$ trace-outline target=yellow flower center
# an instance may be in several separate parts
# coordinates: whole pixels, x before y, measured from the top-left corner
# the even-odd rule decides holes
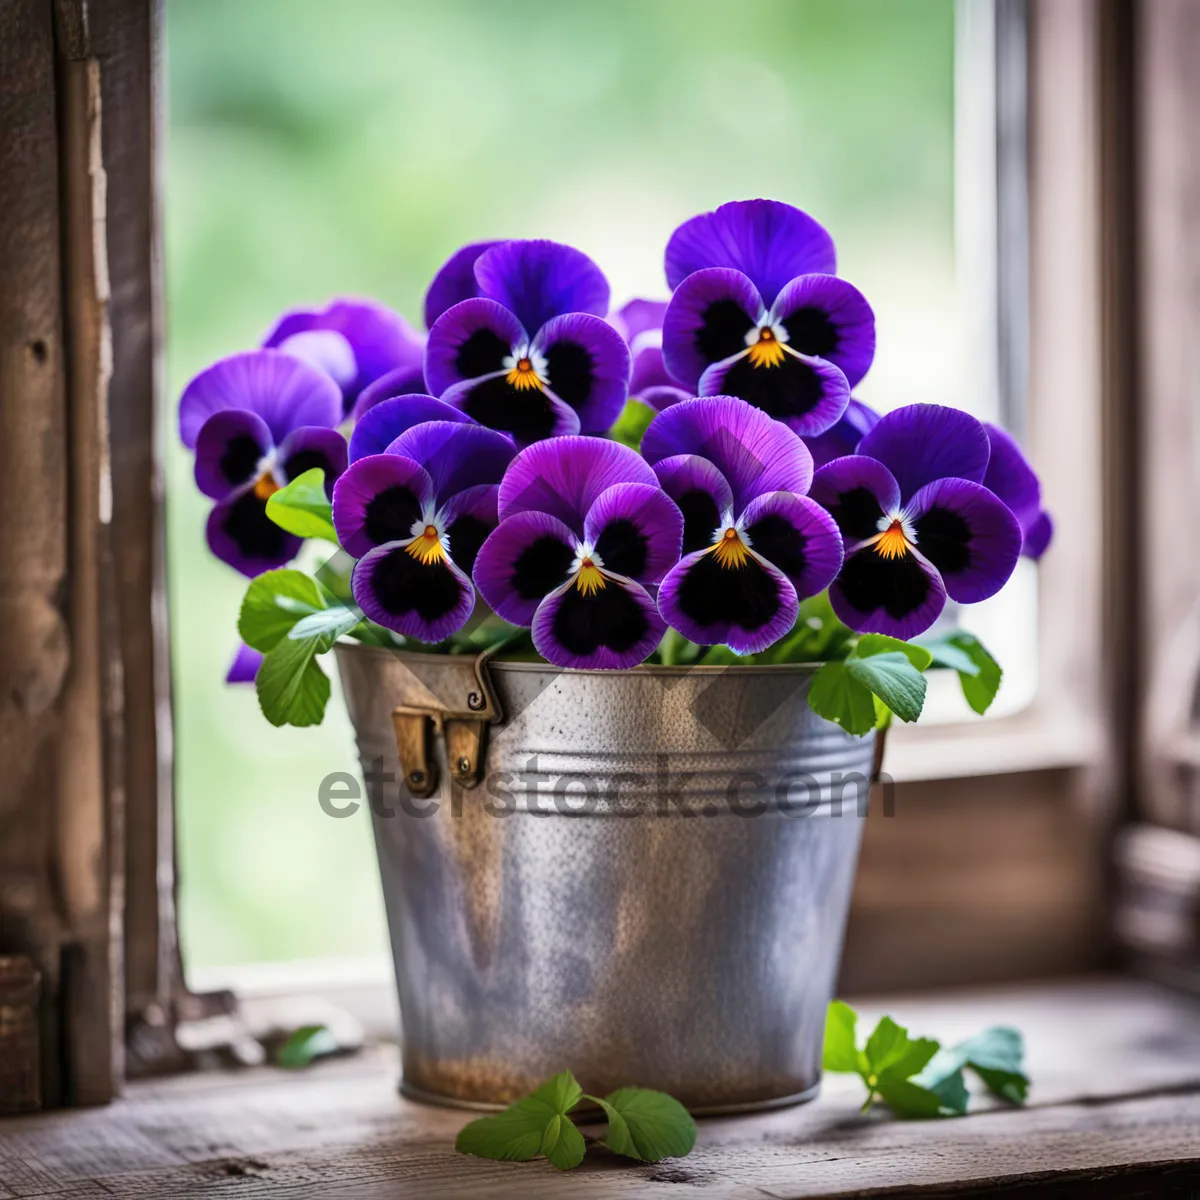
[[[603,589],[606,585],[602,571],[596,566],[591,558],[584,558],[575,577],[575,584],[582,595],[589,596]]]
[[[886,559],[898,558],[908,553],[910,545],[900,520],[894,519],[886,531],[881,534],[875,543],[875,550],[882,557]]]
[[[744,565],[749,560],[749,550],[734,527],[729,527],[710,549],[719,566],[725,568],[736,569]]]
[[[748,354],[749,361],[753,367],[773,367],[781,365],[786,357],[786,353],[781,342],[775,335],[771,328],[767,327],[759,331],[758,341],[750,346]]]
[[[543,385],[534,368],[532,361],[529,357],[521,357],[506,375],[506,382],[518,390],[542,389]]]
[[[423,565],[446,561],[446,552],[435,525],[426,525],[424,530],[421,534],[414,537],[405,548],[407,553],[414,557]]]
[[[264,502],[281,489],[271,472],[267,471],[262,474],[255,483],[253,490],[256,497]]]

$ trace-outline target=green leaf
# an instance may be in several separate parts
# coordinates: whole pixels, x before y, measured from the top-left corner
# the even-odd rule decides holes
[[[756,656],[756,661],[767,663],[786,663],[822,661],[841,657],[855,635],[834,613],[826,591],[801,601],[798,616],[791,632],[765,651]]]
[[[281,1068],[298,1069],[308,1066],[315,1058],[335,1052],[338,1048],[338,1044],[330,1031],[323,1025],[308,1025],[295,1030],[276,1051],[275,1061]]]
[[[330,681],[314,658],[323,637],[319,635],[300,639],[285,637],[266,653],[255,679],[256,690],[262,712],[273,725],[311,726],[321,722],[330,694]]]
[[[844,665],[846,673],[855,681],[879,697],[895,715],[907,722],[915,721],[920,715],[926,692],[926,680],[904,653],[893,651],[862,658],[852,656],[846,659]],[[875,715],[872,706],[870,723],[874,725]]]
[[[986,712],[995,698],[1001,684],[1003,672],[999,665],[978,639],[969,633],[961,632],[951,635],[950,640],[955,647],[963,651],[979,669],[976,675],[960,673],[960,684],[964,695],[972,709],[980,715]]]
[[[591,1096],[587,1098],[601,1105],[608,1118],[609,1126],[603,1143],[615,1152],[645,1162],[658,1162],[665,1158],[686,1156],[694,1147],[697,1135],[695,1122],[682,1104],[665,1092],[628,1086],[613,1092],[603,1099]]]
[[[901,1061],[905,1056],[910,1044],[906,1028],[898,1025],[891,1017],[883,1016],[868,1039],[864,1050],[867,1067],[872,1075],[879,1076],[886,1070]]]
[[[858,639],[850,657],[865,658],[887,653],[902,653],[918,671],[923,671],[930,666],[934,656],[926,647],[877,633],[862,634]]]
[[[252,580],[243,599],[238,622],[238,631],[243,641],[255,649],[267,654],[304,617],[325,608],[327,604],[318,585],[308,574],[292,569],[266,571]]]
[[[940,1052],[922,1074],[922,1082],[931,1087],[939,1087],[941,1082],[968,1067],[974,1071],[993,1094],[1013,1104],[1022,1105],[1027,1099],[1030,1082],[1023,1069],[1023,1040],[1019,1030],[997,1025]]]
[[[860,1064],[856,1038],[857,1014],[850,1006],[839,1000],[832,1000],[828,1006],[823,1049],[823,1069],[827,1071],[854,1073],[859,1072]]]
[[[848,733],[859,735],[871,732],[876,720],[874,700],[871,690],[851,674],[845,661],[834,660],[825,663],[814,675],[808,697],[809,705],[816,714],[838,724]]]
[[[929,1089],[938,1097],[944,1111],[943,1115],[962,1115],[966,1113],[969,1103],[969,1094],[962,1070],[951,1072]]]
[[[979,668],[967,653],[951,642],[948,635],[943,635],[936,638],[919,639],[909,644],[921,645],[932,654],[932,666],[954,670],[959,673],[974,676],[979,674]]]
[[[876,1088],[880,1099],[899,1117],[910,1118],[932,1118],[944,1115],[950,1115],[949,1110],[942,1112],[945,1106],[941,1097],[934,1091],[902,1078],[890,1076],[879,1081]]]
[[[529,1095],[512,1104],[504,1112],[472,1121],[459,1132],[455,1145],[459,1152],[492,1159],[526,1161],[543,1153],[557,1169],[564,1170],[577,1166],[583,1157],[586,1144],[567,1114],[581,1098],[581,1089],[571,1073],[566,1071],[549,1079]]]
[[[330,649],[336,640],[356,627],[362,618],[359,612],[348,608],[338,607],[321,610],[301,618],[292,628],[287,635],[289,639],[298,640],[313,638],[317,640],[316,653],[323,653]]]
[[[323,468],[315,467],[302,473],[268,498],[265,513],[276,525],[297,536],[304,538],[321,538],[337,544],[337,538],[332,519],[332,508],[325,491]]]
[[[626,403],[622,412],[610,430],[609,437],[639,451],[643,435],[651,422],[657,414],[653,408],[641,401],[631,397]]]

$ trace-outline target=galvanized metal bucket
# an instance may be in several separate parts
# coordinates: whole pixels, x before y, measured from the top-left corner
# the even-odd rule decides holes
[[[814,667],[644,667],[624,672],[592,672],[338,645],[339,667],[369,790],[401,1005],[403,1092],[423,1099],[477,1108],[504,1105],[566,1067],[594,1094],[630,1084],[666,1089],[695,1112],[735,1111],[800,1102],[817,1092],[825,1009],[833,992],[874,761],[875,738],[854,738],[814,715],[805,700]]]

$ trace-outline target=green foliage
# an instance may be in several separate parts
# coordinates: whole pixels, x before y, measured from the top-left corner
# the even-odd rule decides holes
[[[609,431],[609,437],[635,450],[640,450],[641,441],[647,428],[657,414],[653,408],[639,400],[630,397],[626,403],[620,415]]]
[[[865,734],[893,713],[909,723],[920,716],[926,692],[926,682],[918,664],[931,661],[928,651],[882,635],[868,634],[858,638],[844,660],[827,661],[815,675],[809,693],[809,703],[814,712],[855,735]]]
[[[251,580],[243,600],[238,622],[238,631],[243,641],[265,654],[275,647],[302,618],[327,607],[319,585],[304,572],[292,569],[280,569],[266,572]]]
[[[305,471],[269,497],[266,506],[266,514],[276,525],[297,536],[305,538],[319,538],[338,544],[332,520],[332,508],[325,491],[323,468],[317,467]]]
[[[302,1027],[291,1033],[275,1053],[276,1066],[291,1069],[299,1069],[309,1066],[316,1058],[335,1052],[338,1048],[336,1040],[326,1026],[317,1024]]]
[[[949,1049],[942,1049],[935,1039],[910,1037],[907,1030],[885,1015],[860,1049],[857,1038],[857,1013],[842,1001],[835,1000],[828,1006],[822,1066],[826,1071],[859,1074],[868,1090],[862,1111],[867,1112],[877,1100],[885,1103],[898,1118],[926,1118],[965,1115],[970,1098],[963,1075],[966,1067],[975,1071],[994,1094],[1014,1104],[1023,1104],[1028,1094],[1029,1081],[1022,1069],[1023,1047],[1020,1034],[1012,1028],[994,1027]]]
[[[995,698],[1002,680],[1002,668],[974,635],[964,631],[957,631],[941,637],[925,640],[919,639],[915,644],[923,646],[931,653],[934,666],[952,669],[958,673],[963,694],[971,708],[980,715],[986,712]]]
[[[524,1161],[543,1156],[561,1171],[577,1167],[585,1154],[585,1142],[568,1113],[585,1097],[573,1075],[566,1070],[543,1083],[534,1092],[510,1105],[504,1112],[472,1121],[461,1130],[455,1144],[458,1152],[492,1159]],[[620,1089],[603,1098],[586,1096],[603,1109],[609,1121],[605,1144],[617,1153],[646,1162],[656,1162],[667,1157],[681,1157],[692,1151],[697,1131],[690,1115],[676,1100],[662,1092],[631,1087]]]

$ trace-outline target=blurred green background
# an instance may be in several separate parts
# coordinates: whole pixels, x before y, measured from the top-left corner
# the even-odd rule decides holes
[[[439,263],[462,242],[497,236],[548,236],[580,246],[607,270],[616,304],[635,294],[665,295],[660,256],[670,232],[682,219],[729,199],[771,195],[808,209],[828,226],[840,247],[840,271],[864,290],[877,311],[880,351],[858,395],[885,408],[922,399],[954,403],[958,373],[953,253],[953,0],[397,0],[168,0],[169,137],[165,219],[168,308],[168,502],[184,947],[189,966],[379,952],[387,944],[366,812],[334,821],[317,807],[317,785],[329,771],[358,770],[351,733],[336,694],[323,727],[275,731],[259,714],[252,688],[223,685],[244,581],[206,553],[202,533],[208,505],[192,485],[190,456],[177,445],[173,408],[186,379],[217,357],[255,344],[280,309],[344,294],[372,294],[419,322],[424,288]]]

